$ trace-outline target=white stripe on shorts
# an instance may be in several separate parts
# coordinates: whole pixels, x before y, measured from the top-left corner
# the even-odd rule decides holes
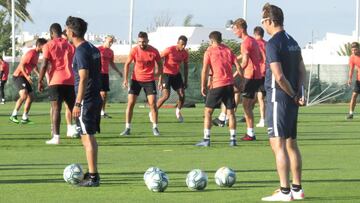
[[[277,112],[278,104],[277,102],[273,102],[274,106],[273,107],[273,122],[274,136],[277,137],[279,136],[279,134],[277,122],[277,116],[278,118]]]
[[[86,130],[86,128],[84,122],[82,121],[83,107],[83,102],[80,103],[82,104],[81,108],[79,120],[81,129],[82,129],[83,134],[88,134]]]

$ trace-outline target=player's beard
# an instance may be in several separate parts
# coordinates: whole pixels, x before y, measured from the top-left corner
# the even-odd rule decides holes
[[[140,48],[144,50],[146,49],[148,45],[140,45]]]

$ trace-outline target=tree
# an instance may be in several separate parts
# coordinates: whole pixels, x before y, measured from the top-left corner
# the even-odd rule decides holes
[[[0,29],[0,54],[4,53],[2,52],[7,52],[11,46],[11,42],[10,38],[11,34],[11,24],[7,16],[7,12],[5,11],[0,11],[0,24],[1,22]]]
[[[26,22],[24,21],[28,20],[32,22],[33,22],[33,20],[29,13],[26,9],[27,6],[30,2],[30,0],[15,0],[15,14],[20,20]],[[6,9],[6,10],[9,14],[10,17],[11,11],[11,0],[0,0],[0,6]]]
[[[341,47],[340,48],[338,52],[337,50],[338,55],[341,56],[350,56],[351,54],[351,43],[347,43],[345,44]]]
[[[192,14],[188,14],[184,19],[183,24],[183,26],[188,27],[203,27],[203,25],[201,24],[192,24],[192,21],[194,16]]]
[[[155,31],[158,27],[162,27],[173,26],[172,19],[168,12],[163,12],[159,15],[154,17],[154,24],[152,24],[148,27],[147,28],[147,32],[151,32]]]

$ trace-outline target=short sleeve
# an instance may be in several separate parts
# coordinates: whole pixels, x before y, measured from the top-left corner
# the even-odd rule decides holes
[[[167,57],[170,53],[170,48],[166,48],[162,53],[163,58],[164,57]]]
[[[204,64],[208,65],[211,65],[210,56],[210,54],[208,50],[207,50],[204,55],[203,64],[206,65]]]
[[[155,53],[155,61],[160,61],[161,59],[159,51],[155,49],[154,51]]]
[[[278,62],[282,61],[280,59],[279,48],[275,45],[272,43],[267,43],[266,48],[266,57],[267,61],[269,64],[274,62]]]
[[[250,43],[249,42],[251,41],[247,40],[244,40],[242,44],[241,45],[241,54],[249,54],[250,50],[251,46],[250,48]]]
[[[77,51],[76,51],[75,55],[77,63],[77,66],[79,70],[82,69],[87,69],[87,71],[90,67],[90,63],[88,63],[92,60],[90,60],[88,55],[87,54],[84,50],[79,50]]]
[[[43,47],[42,49],[43,57],[47,59],[50,59],[51,55],[50,56],[49,43],[46,43]]]

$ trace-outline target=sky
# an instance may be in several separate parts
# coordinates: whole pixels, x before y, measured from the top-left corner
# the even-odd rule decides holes
[[[308,42],[320,40],[325,36],[326,32],[332,32],[350,35],[355,30],[356,0],[248,0],[247,12],[248,32],[252,35],[252,29],[256,26],[260,25],[262,6],[267,2],[278,6],[282,8],[285,16],[285,30],[297,40],[302,47]],[[122,39],[127,40],[129,31],[129,14],[130,0],[103,0],[99,1],[93,0],[31,0],[28,10],[33,18],[34,22],[26,22],[22,24],[21,31],[28,31],[35,34],[48,31],[49,27],[52,23],[57,22],[64,26],[66,19],[69,15],[81,17],[88,22],[88,31],[97,34],[113,34]],[[223,0],[221,1],[213,0],[134,0],[134,36],[140,31],[145,31],[154,24],[154,18],[165,14],[171,18],[171,23],[175,26],[181,26],[186,16],[190,14],[194,16],[192,24],[198,23],[211,28],[221,28],[225,27],[226,21],[230,19],[236,19],[243,16],[243,0]],[[269,35],[264,38],[268,39]]]

